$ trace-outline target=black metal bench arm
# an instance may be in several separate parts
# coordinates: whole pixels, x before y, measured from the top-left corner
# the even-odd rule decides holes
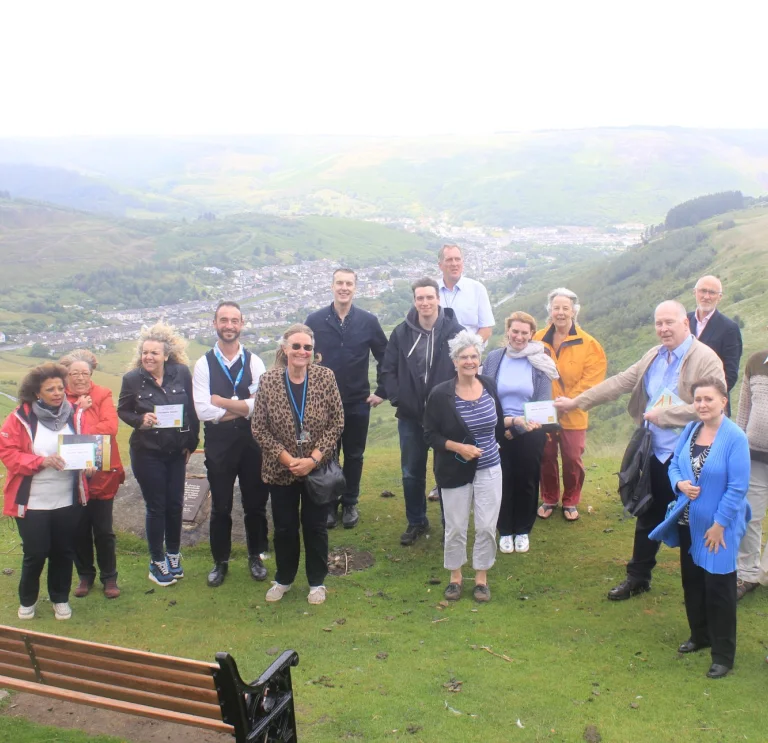
[[[298,654],[293,650],[283,652],[256,681],[249,684],[242,680],[235,661],[228,653],[220,652],[215,655],[220,670],[213,672],[224,722],[233,726],[236,743],[294,743],[297,739],[296,721],[290,668],[298,665]]]

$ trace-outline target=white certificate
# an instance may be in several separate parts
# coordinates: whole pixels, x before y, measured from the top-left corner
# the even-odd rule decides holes
[[[555,409],[553,400],[530,402],[524,404],[524,415],[526,422],[536,422],[542,425],[556,425],[558,421],[556,407]]]
[[[66,444],[60,443],[58,449],[58,453],[65,461],[65,470],[82,470],[94,467],[95,457],[95,445],[92,443],[84,443]]]
[[[178,404],[176,405],[161,405],[155,406],[154,412],[158,422],[153,426],[156,428],[181,428],[183,420],[183,416],[184,404]]]

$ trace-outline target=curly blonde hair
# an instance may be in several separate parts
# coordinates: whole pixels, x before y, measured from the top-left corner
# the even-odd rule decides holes
[[[72,364],[76,362],[83,362],[87,364],[92,373],[98,366],[98,361],[96,356],[89,349],[74,349],[61,357],[58,363],[69,369]]]
[[[139,336],[135,358],[130,362],[129,369],[140,368],[143,346],[146,341],[162,343],[164,348],[164,354],[167,358],[167,362],[188,365],[189,361],[186,351],[187,341],[179,335],[174,327],[161,321],[150,327],[143,327]]]

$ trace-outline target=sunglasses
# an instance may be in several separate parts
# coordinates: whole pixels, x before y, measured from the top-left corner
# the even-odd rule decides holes
[[[291,343],[291,349],[295,351],[303,350],[306,352],[311,352],[313,349],[313,345],[309,344]]]

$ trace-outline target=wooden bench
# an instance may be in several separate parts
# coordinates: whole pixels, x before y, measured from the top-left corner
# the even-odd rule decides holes
[[[283,652],[257,680],[249,684],[242,681],[234,659],[227,653],[216,653],[216,663],[208,663],[62,637],[0,625],[0,687],[87,705],[230,734],[240,743],[297,741],[290,667],[298,665],[298,655],[290,650]]]

